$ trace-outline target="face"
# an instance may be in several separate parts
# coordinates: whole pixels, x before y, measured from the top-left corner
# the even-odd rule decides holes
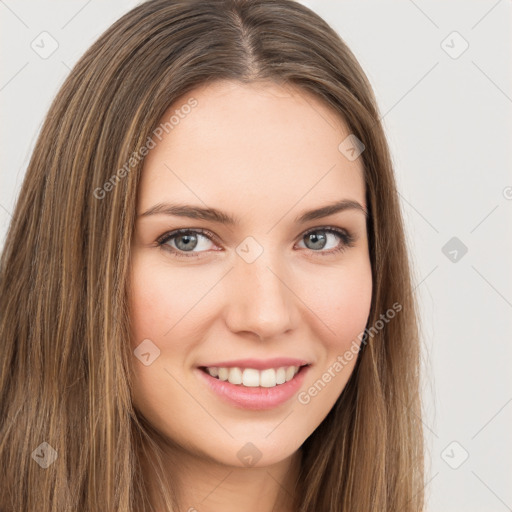
[[[144,164],[139,191],[136,226],[132,248],[130,295],[134,381],[133,404],[162,435],[190,454],[232,466],[266,466],[290,457],[325,418],[342,391],[355,366],[360,334],[365,328],[371,306],[372,282],[365,217],[366,204],[362,160],[347,158],[337,147],[351,132],[332,110],[300,89],[267,83],[246,85],[230,82],[218,82],[199,88],[177,100],[162,119],[165,123],[175,113],[171,126],[157,132]],[[344,209],[301,219],[306,213],[344,200]]]

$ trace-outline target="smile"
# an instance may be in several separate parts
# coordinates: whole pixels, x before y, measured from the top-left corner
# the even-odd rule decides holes
[[[226,367],[206,367],[204,369],[209,375],[222,381],[227,381],[232,384],[247,387],[260,387],[271,388],[289,381],[297,374],[300,368],[299,366],[282,366],[282,367],[260,370],[252,368]]]
[[[206,384],[207,393],[212,393],[213,397],[238,408],[254,410],[260,410],[271,409],[287,402],[300,390],[305,377],[311,366],[310,364],[296,365],[286,365],[259,369],[248,366],[206,366],[196,367],[196,372],[200,380]]]

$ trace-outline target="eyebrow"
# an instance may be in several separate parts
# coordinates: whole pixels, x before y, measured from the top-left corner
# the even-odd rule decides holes
[[[210,221],[233,226],[240,223],[240,219],[232,216],[215,208],[205,208],[197,206],[165,203],[158,203],[139,215],[139,217],[145,217],[158,214],[162,214]],[[368,218],[368,212],[358,201],[344,199],[321,207],[303,212],[293,220],[296,224],[303,223],[329,216],[342,211],[354,210],[362,212]]]

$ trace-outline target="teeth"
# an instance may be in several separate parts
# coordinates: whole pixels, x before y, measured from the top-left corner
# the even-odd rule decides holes
[[[246,387],[274,387],[289,381],[299,372],[299,366],[290,366],[288,367],[283,367],[267,369],[260,371],[256,369],[248,368],[243,369],[238,367],[207,367],[206,370],[212,377],[215,377],[222,381],[228,381],[232,384],[238,385],[242,385]]]
[[[295,374],[296,368],[298,367],[287,367],[286,369],[285,378],[287,382],[292,379]]]
[[[236,385],[242,384],[242,372],[239,368],[235,367],[230,369],[229,370],[228,381],[233,384],[238,384]]]
[[[279,384],[284,384],[282,383],[286,382],[286,371],[284,367],[281,367],[277,369],[276,374],[276,383]]]
[[[260,385],[263,387],[272,387],[276,386],[277,382],[276,381],[276,373],[274,369],[267,369],[260,372]]]
[[[242,382],[244,386],[249,387],[258,387],[260,384],[260,371],[253,369],[244,369]],[[233,384],[238,384],[230,379],[229,378],[229,382]],[[231,376],[231,370],[230,373]]]

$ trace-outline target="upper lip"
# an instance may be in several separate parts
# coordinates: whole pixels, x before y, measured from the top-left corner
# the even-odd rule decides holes
[[[283,357],[277,357],[279,358],[264,359],[243,359],[217,362],[200,365],[200,367],[229,367],[251,368],[259,370],[274,368],[293,366],[298,366],[298,367],[310,364],[308,361],[302,359]]]

